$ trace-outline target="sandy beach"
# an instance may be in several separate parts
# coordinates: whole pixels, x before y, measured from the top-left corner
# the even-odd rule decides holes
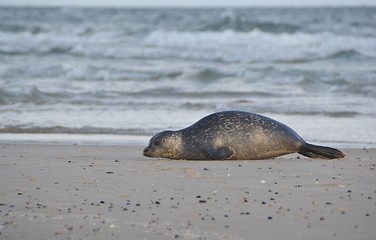
[[[56,144],[1,144],[0,191],[0,239],[277,239],[374,239],[376,232],[376,170],[376,149],[342,149],[348,156],[342,160],[313,160],[293,154],[271,160],[253,161],[176,161],[142,157],[142,146],[104,146]]]
[[[278,1],[184,1],[168,1],[116,1],[67,1],[0,1],[0,240],[32,240],[89,239],[162,240],[166,239],[209,240],[298,240],[376,240],[376,130],[376,71],[376,3],[362,4],[366,0],[328,1]],[[287,125],[309,143],[337,148],[348,155],[342,160],[317,160],[294,154],[267,160],[249,161],[193,161],[146,158],[141,154],[151,137],[160,131],[184,129],[211,114],[224,111],[239,111],[260,114]],[[234,139],[232,134],[244,134],[263,143],[268,139],[286,139],[277,132],[278,126],[260,118],[233,123],[237,118],[221,120],[207,122],[191,139],[204,140],[201,136],[216,136],[213,144],[222,146],[222,136]],[[277,146],[288,146],[292,136]],[[237,137],[236,143],[248,141]],[[219,155],[229,154],[224,148]],[[249,123],[253,131],[245,131]]]

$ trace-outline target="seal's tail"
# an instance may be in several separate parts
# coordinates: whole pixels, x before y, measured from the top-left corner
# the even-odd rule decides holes
[[[304,143],[299,152],[301,154],[308,157],[313,158],[317,158],[332,159],[341,158],[345,157],[345,154],[342,152],[336,149],[328,147],[314,145],[306,143]]]

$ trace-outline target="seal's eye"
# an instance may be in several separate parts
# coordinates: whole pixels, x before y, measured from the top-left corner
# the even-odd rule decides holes
[[[156,141],[152,144],[155,146],[160,146],[161,142],[160,141]]]

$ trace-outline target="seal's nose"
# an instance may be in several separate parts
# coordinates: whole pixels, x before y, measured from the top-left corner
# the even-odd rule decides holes
[[[148,156],[148,154],[149,150],[150,152],[149,147],[147,147],[143,149],[143,152],[144,156]]]

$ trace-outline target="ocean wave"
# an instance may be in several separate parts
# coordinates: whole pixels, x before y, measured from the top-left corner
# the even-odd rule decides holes
[[[192,108],[199,108],[212,107],[212,100],[231,99],[236,99],[240,98],[245,99],[257,97],[262,98],[287,96],[283,93],[271,92],[267,90],[255,89],[252,86],[245,89],[238,89],[234,88],[230,85],[227,86],[228,90],[223,90],[223,86],[213,86],[209,88],[200,89],[201,86],[181,88],[161,86],[140,87],[146,83],[141,83],[133,88],[126,88],[116,84],[112,83],[112,86],[103,86],[99,89],[100,85],[91,85],[81,89],[70,88],[63,91],[58,87],[45,89],[34,86],[20,90],[0,90],[0,106],[11,106],[15,104],[20,104],[25,107],[40,106],[52,108],[59,104],[66,104],[67,106],[88,107],[89,109],[93,107],[108,107],[123,106],[130,109],[145,108],[150,109],[156,104],[168,105],[184,109],[187,107]]]
[[[175,54],[179,57],[183,58],[206,59],[219,60],[227,62],[244,62],[265,61],[269,60],[276,61],[280,60],[291,61],[296,60],[305,61],[344,56],[335,54],[347,51],[353,51],[363,56],[372,57],[376,57],[376,40],[371,37],[343,36],[327,32],[319,33],[306,33],[298,32],[290,34],[286,33],[278,34],[273,34],[257,30],[245,33],[228,30],[221,32],[184,32],[160,30],[156,30],[151,33],[145,38],[144,42],[146,46],[174,49],[173,53],[169,52],[166,54]],[[346,58],[350,54],[345,54]]]
[[[134,59],[138,60],[151,59],[188,59],[221,62],[268,62],[297,63],[329,59],[351,59],[376,58],[376,41],[374,37],[351,35],[340,35],[329,32],[310,33],[297,31],[290,33],[283,32],[279,33],[272,33],[258,29],[247,32],[237,32],[233,30],[215,31],[187,31],[155,30],[143,36],[137,36],[127,37],[119,31],[98,31],[94,33],[81,34],[87,30],[86,26],[75,29],[77,32],[73,34],[60,31],[43,32],[35,34],[29,32],[13,33],[0,32],[0,56],[37,55],[53,57],[63,55],[80,58],[121,60],[126,59]]]
[[[374,82],[376,75],[375,73],[364,74],[362,78],[359,78],[359,73],[357,72],[352,73],[348,73],[340,74],[313,74],[307,73],[300,75],[297,85],[306,92],[323,92],[337,94],[359,96],[372,97],[372,98],[376,97],[376,87]]]
[[[127,135],[150,135],[156,131],[152,129],[147,130],[145,129],[139,129],[113,128],[99,127],[85,126],[76,128],[74,127],[55,126],[47,127],[39,127],[23,125],[13,125],[15,126],[9,125],[11,126],[0,127],[0,133],[34,133],[32,134],[41,133],[58,133],[81,134],[104,134]]]
[[[8,68],[0,69],[0,77],[6,79],[35,78],[43,78],[66,79],[85,81],[107,81],[111,80],[116,81],[124,81],[147,80],[151,79],[155,80],[162,79],[173,79],[178,77],[183,74],[181,71],[175,70],[149,70],[126,68],[122,66],[107,66],[106,64],[77,66],[75,65],[60,63],[53,63],[49,64],[24,66],[12,66]]]
[[[225,77],[236,76],[236,73],[234,73],[219,71],[216,69],[208,68],[204,68],[193,74],[188,77],[193,80],[197,80],[204,83],[207,83],[211,81],[217,81],[217,80]]]
[[[35,53],[46,54],[69,53],[72,49],[79,41],[77,38],[71,36],[59,37],[54,34],[46,33],[35,35],[29,32],[19,33],[8,33],[0,32],[0,54],[7,55],[18,55]]]
[[[72,28],[53,30],[48,30],[37,33],[31,31],[13,32],[8,32],[0,31],[0,54],[7,55],[17,55],[40,54],[44,55],[67,54],[79,56],[85,56],[85,53],[100,56],[98,53],[103,52],[103,47],[107,48],[108,44],[113,44],[119,41],[125,41],[124,33],[117,30],[97,30],[95,31],[87,27],[77,27],[72,29]]]
[[[241,15],[238,15],[232,11],[224,11],[216,21],[207,23],[195,29],[196,31],[211,32],[222,32],[227,30],[231,30],[235,32],[251,32],[258,29],[258,30],[269,33],[294,33],[299,31],[300,27],[296,25],[286,23],[269,21],[251,20]]]
[[[63,103],[81,106],[115,106],[119,104],[137,109],[137,106],[150,108],[149,103],[159,101],[165,103],[174,100],[176,107],[180,107],[181,101],[196,104],[193,100],[206,100],[215,99],[220,102],[229,99],[245,100],[255,98],[275,98],[307,95],[326,94],[376,97],[376,89],[374,83],[375,73],[363,70],[361,79],[358,71],[349,71],[341,73],[328,71],[318,71],[311,69],[268,67],[243,67],[239,66],[224,68],[220,65],[216,67],[203,67],[185,72],[177,69],[154,71],[123,69],[104,67],[95,68],[91,67],[64,67],[56,65],[42,67],[16,68],[1,72],[0,78],[7,79],[0,84],[0,105],[11,105],[17,103],[39,105],[51,105]],[[25,78],[33,80],[24,82]]]
[[[360,112],[352,111],[289,111],[282,114],[291,115],[312,116],[322,116],[334,118],[352,118],[361,115],[361,113]]]
[[[343,49],[345,50],[340,50],[326,57],[326,59],[352,59],[359,58],[357,59],[364,57],[361,53],[355,50],[351,49]]]
[[[148,70],[128,69],[112,67],[108,66],[87,66],[85,67],[78,67],[66,69],[66,70],[62,76],[71,79],[79,80],[98,81],[107,81],[109,80],[125,82],[126,81],[147,80],[170,79],[174,79],[182,75],[182,71],[173,70],[169,71],[163,70],[154,70],[156,71]]]
[[[231,84],[226,86],[218,84],[221,86],[216,85],[216,86],[207,87],[203,89],[199,87],[190,89],[179,89],[171,87],[169,88],[164,87],[159,89],[158,87],[136,92],[128,93],[130,97],[131,96],[135,98],[152,99],[165,99],[167,94],[169,99],[176,101],[174,105],[179,104],[180,101],[191,100],[213,100],[221,101],[221,99],[231,99],[246,98],[260,97],[258,98],[267,97],[282,97],[286,95],[283,93],[275,92],[271,92],[266,89],[257,89],[251,86],[247,86],[246,89],[233,88]]]
[[[65,92],[45,92],[34,86],[30,89],[25,92],[13,91],[6,90],[2,89],[0,89],[0,105],[6,105],[18,103],[22,103],[33,104],[38,105],[48,103],[48,104],[53,103],[51,104],[55,103],[61,99],[69,97],[69,93]]]

